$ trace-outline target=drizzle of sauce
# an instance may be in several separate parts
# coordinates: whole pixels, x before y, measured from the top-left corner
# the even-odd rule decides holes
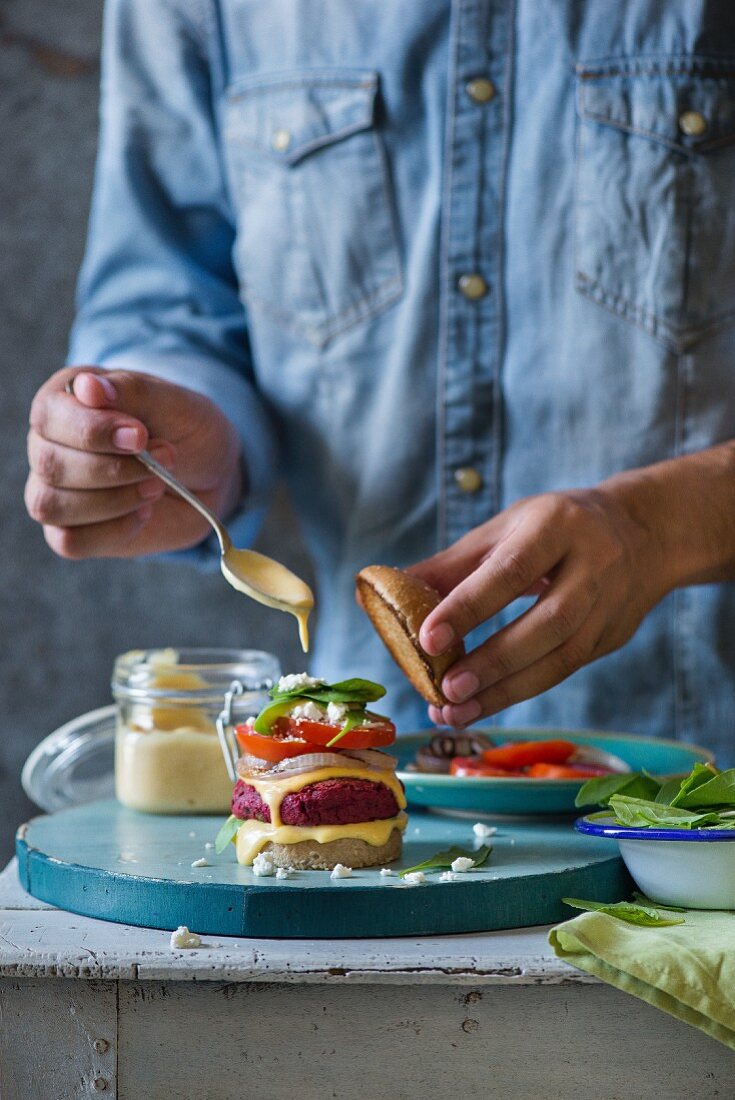
[[[230,545],[224,551],[221,557],[221,570],[228,582],[237,590],[265,605],[294,615],[298,623],[300,641],[304,652],[308,652],[309,644],[308,617],[314,605],[314,596],[309,586],[283,565],[255,551],[238,549]]]

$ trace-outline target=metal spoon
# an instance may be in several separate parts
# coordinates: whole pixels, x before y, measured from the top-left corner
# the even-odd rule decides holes
[[[257,551],[235,548],[225,527],[203,502],[145,450],[134,455],[139,461],[200,513],[210,524],[216,533],[221,552],[220,565],[223,575],[233,587],[262,604],[293,614],[298,622],[300,640],[304,651],[308,650],[309,640],[307,619],[314,605],[314,596],[309,586],[283,565]],[[66,392],[74,396],[73,379],[69,379],[65,385]]]

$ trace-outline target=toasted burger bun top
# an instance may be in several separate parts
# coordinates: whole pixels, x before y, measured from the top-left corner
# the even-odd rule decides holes
[[[447,669],[464,654],[464,646],[460,642],[438,657],[429,656],[419,644],[419,631],[424,620],[440,601],[439,593],[426,582],[401,570],[387,566],[374,565],[363,568],[356,576],[356,586],[363,606],[379,635],[394,659],[411,683],[427,702],[440,707],[448,702],[441,690],[441,682]]]

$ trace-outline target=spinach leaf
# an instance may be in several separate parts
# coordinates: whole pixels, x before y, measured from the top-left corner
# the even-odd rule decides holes
[[[288,715],[291,711],[295,703],[295,699],[286,699],[279,697],[279,699],[264,707],[258,715],[253,725],[253,729],[260,734],[268,735],[274,723],[281,717]]]
[[[717,813],[695,813],[679,807],[665,806],[656,802],[620,795],[613,795],[610,799],[609,803],[618,824],[627,827],[648,827],[690,829],[712,824],[719,824],[720,819]]]
[[[238,830],[243,823],[241,819],[237,818],[235,815],[231,815],[224,823],[221,827],[215,839],[215,850],[217,854],[221,854],[230,842],[234,842]]]
[[[705,776],[695,787],[684,790],[673,803],[690,809],[703,809],[707,807],[735,807],[735,769],[731,769],[717,773],[713,775],[710,769],[702,767],[702,771],[709,771],[709,780]]]
[[[685,805],[684,800],[695,793],[700,788],[711,780],[719,773],[709,765],[696,763],[693,768],[691,773],[681,782],[679,790],[671,800],[671,805]]]
[[[633,890],[633,896],[636,901],[647,907],[655,907],[663,910],[675,912],[686,912],[685,908],[665,904],[653,901],[639,891]]]
[[[475,869],[485,864],[492,850],[491,846],[485,845],[474,851],[469,851],[458,846],[454,846],[447,850],[438,853],[421,863],[403,870],[399,873],[401,877],[417,871],[432,871],[449,869],[456,858],[465,857],[473,860]]]
[[[656,908],[631,902],[603,903],[572,898],[562,898],[563,903],[571,907],[587,911],[601,912],[625,922],[645,927],[662,927],[685,924],[684,918],[663,917]]]
[[[591,805],[607,805],[612,794],[623,793],[637,797],[651,799],[655,797],[660,786],[659,782],[649,775],[638,773],[627,773],[608,775],[591,778],[584,783],[578,792],[575,801],[575,807],[581,807]]]
[[[683,780],[679,777],[674,777],[664,782],[654,799],[658,804],[670,805],[672,801],[679,791]]]

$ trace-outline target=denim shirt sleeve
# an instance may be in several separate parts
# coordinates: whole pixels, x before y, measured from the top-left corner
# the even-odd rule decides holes
[[[245,318],[231,261],[234,228],[219,151],[213,105],[213,69],[205,54],[201,30],[178,15],[175,5],[138,0],[110,0],[106,6],[103,49],[101,131],[88,243],[78,289],[77,316],[72,335],[68,362],[145,371],[207,395],[235,425],[241,439],[248,480],[247,504],[234,519],[233,536],[241,545],[255,537],[277,468],[277,446],[270,414],[254,382]],[[193,553],[196,558],[210,556],[206,542]]]

